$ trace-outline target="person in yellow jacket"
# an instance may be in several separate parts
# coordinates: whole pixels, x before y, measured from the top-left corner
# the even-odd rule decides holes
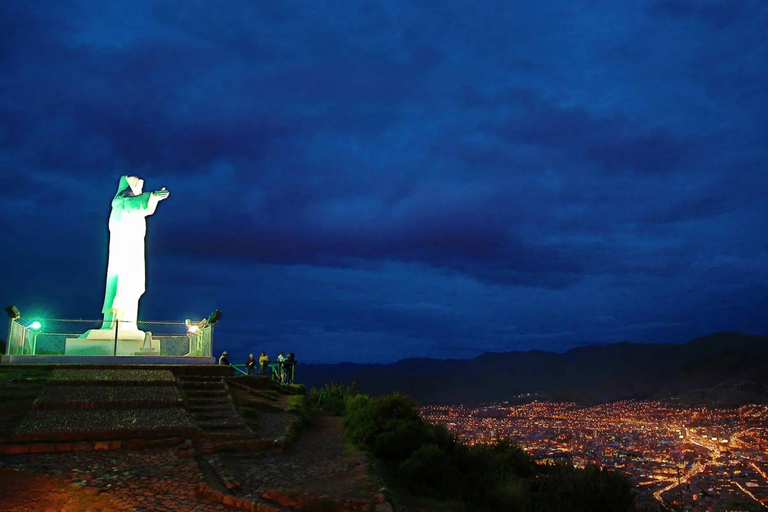
[[[262,352],[259,358],[259,364],[260,366],[259,375],[267,375],[267,371],[269,359],[265,352]]]

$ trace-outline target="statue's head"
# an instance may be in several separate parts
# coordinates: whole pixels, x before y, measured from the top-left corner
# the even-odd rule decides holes
[[[137,176],[131,176],[125,175],[121,177],[118,189],[118,195],[137,196],[142,194],[144,181]]]
[[[142,193],[143,189],[144,180],[136,176],[127,176],[127,180],[133,194],[134,195],[139,195]]]

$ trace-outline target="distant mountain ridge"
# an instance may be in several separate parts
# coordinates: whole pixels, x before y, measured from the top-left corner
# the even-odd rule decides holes
[[[578,347],[562,353],[540,351],[487,353],[470,360],[413,358],[386,365],[344,363],[329,365],[304,364],[297,368],[298,379],[309,387],[331,382],[355,383],[363,393],[379,395],[397,391],[408,395],[419,404],[482,403],[513,400],[519,394],[536,393],[539,399],[573,401],[586,404],[608,402],[623,399],[647,399],[677,397],[689,402],[734,405],[749,402],[768,402],[768,339],[768,337],[732,332],[724,332],[678,344],[642,344],[626,342],[606,345]]]

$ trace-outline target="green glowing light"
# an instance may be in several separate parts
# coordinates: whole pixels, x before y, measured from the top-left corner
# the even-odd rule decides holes
[[[39,330],[42,328],[42,324],[38,321],[33,321],[29,326],[30,329],[35,330]]]

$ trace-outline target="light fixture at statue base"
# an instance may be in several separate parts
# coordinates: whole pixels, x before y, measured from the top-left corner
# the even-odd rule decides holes
[[[8,315],[10,319],[17,319],[21,317],[21,315],[19,310],[15,305],[11,305],[7,307],[6,306],[5,310]]]

